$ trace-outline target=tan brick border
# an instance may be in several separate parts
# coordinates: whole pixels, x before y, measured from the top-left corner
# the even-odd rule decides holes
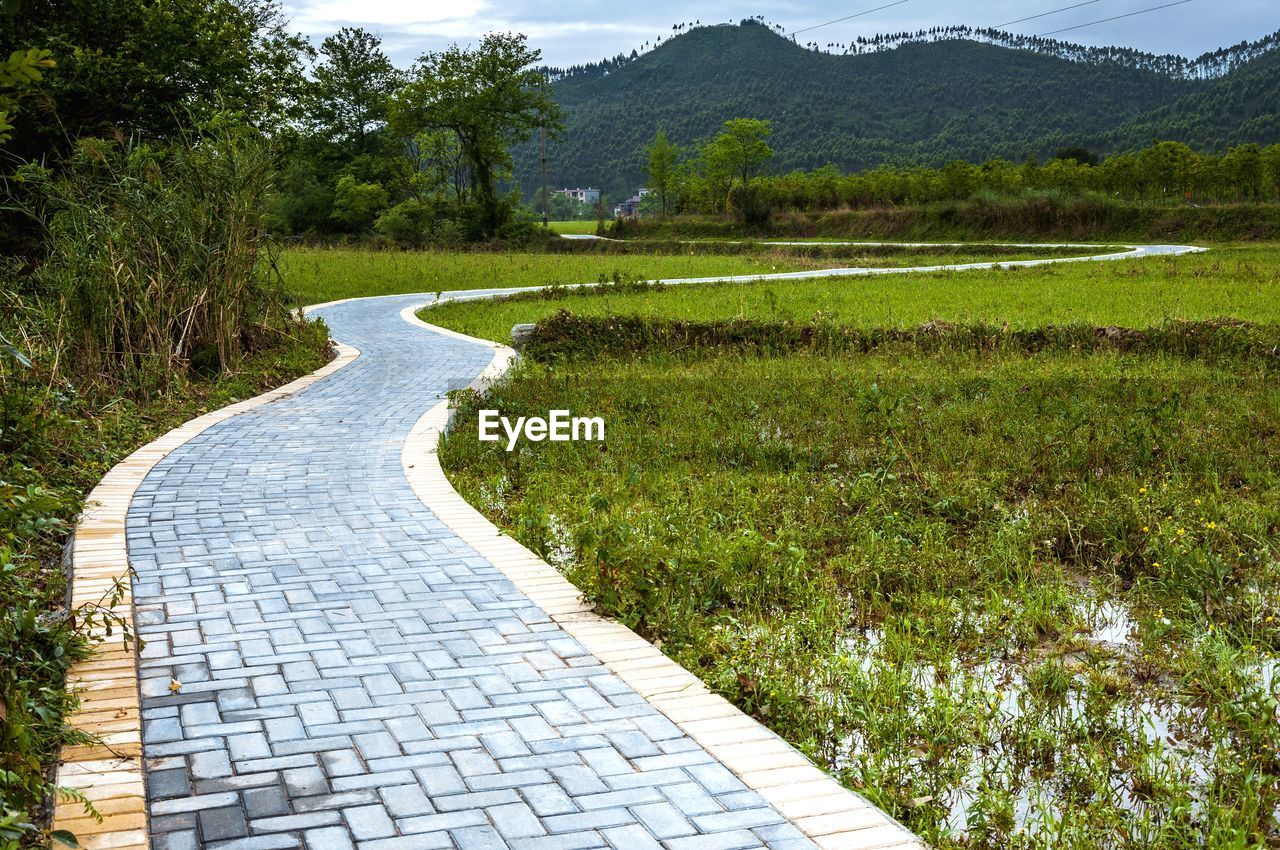
[[[92,657],[71,667],[66,687],[78,691],[81,704],[68,723],[97,737],[102,744],[64,748],[60,756],[56,782],[84,794],[104,817],[101,823],[86,815],[80,802],[58,800],[54,810],[54,828],[74,831],[85,850],[146,850],[150,845],[142,748],[138,660],[135,646],[126,644],[119,627],[108,636],[102,628],[94,634],[100,641]],[[360,355],[356,349],[336,342],[337,357],[318,370],[272,391],[203,415],[176,428],[138,450],[110,470],[88,496],[71,543],[71,607],[106,602],[116,584],[123,590],[120,600],[108,611],[133,625],[134,613],[125,529],[127,513],[135,491],[154,466],[175,449],[216,424],[260,406],[294,394],[346,366]]]
[[[713,692],[696,677],[625,626],[594,613],[577,588],[550,565],[497,528],[453,489],[439,463],[438,442],[451,424],[453,412],[447,399],[427,411],[412,428],[403,446],[402,459],[407,478],[420,500],[467,544],[507,576],[526,595],[566,631],[651,704],[720,761],[824,850],[870,850],[874,848],[923,848],[919,839],[861,796],[845,788],[780,737]],[[432,332],[487,345],[495,351],[491,363],[469,386],[478,390],[501,378],[512,366],[516,353],[506,346],[431,325],[416,317],[418,307],[402,310],[401,318]]]

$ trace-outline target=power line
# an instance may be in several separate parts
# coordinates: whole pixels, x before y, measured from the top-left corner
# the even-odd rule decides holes
[[[895,6],[909,1],[907,0],[896,0],[896,2],[870,9],[851,15],[795,31],[790,34],[793,36],[833,24],[841,22]]]
[[[1087,23],[1038,34],[1036,37],[1042,37],[1092,26],[1103,23],[1130,17],[1191,2],[1191,0],[1178,0],[1174,2],[1152,7],[1121,15],[1111,17]]]
[[[992,29],[999,29],[1008,26],[1040,18],[1088,5],[1096,4],[1102,0],[1087,0],[1083,2],[1042,13],[995,25]]]

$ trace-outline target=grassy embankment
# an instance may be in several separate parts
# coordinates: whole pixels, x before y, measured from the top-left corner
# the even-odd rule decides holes
[[[655,325],[686,319],[736,321],[738,338],[779,336],[788,318],[860,327],[911,327],[932,319],[988,324],[883,342],[864,355],[830,354],[814,347],[775,357],[733,342],[680,351],[675,344],[588,356],[611,347],[583,333],[610,334],[607,321],[544,337],[539,356],[482,401],[513,416],[561,408],[606,417],[608,444],[523,444],[512,454],[475,440],[475,398],[469,398],[441,456],[456,487],[493,519],[566,572],[602,610],[633,628],[941,847],[1247,847],[1275,845],[1280,772],[1275,659],[1280,646],[1280,453],[1275,355],[1280,268],[1268,248],[1241,248],[1189,257],[1003,272],[570,295],[444,306],[427,312],[428,321],[492,336],[561,307],[586,315],[639,313]],[[1044,324],[1158,326],[1139,355],[1111,336],[1084,331],[1036,335]],[[1176,324],[1228,315],[1265,325]]]

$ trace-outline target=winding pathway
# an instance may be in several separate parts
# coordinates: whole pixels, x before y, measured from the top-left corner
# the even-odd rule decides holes
[[[555,579],[509,569],[493,528],[446,504],[457,498],[438,475],[424,486],[406,458],[406,442],[423,438],[419,418],[495,363],[495,346],[403,320],[400,314],[431,299],[418,295],[351,300],[319,308],[337,340],[360,351],[355,360],[303,390],[230,415],[168,452],[133,491],[125,524],[138,632],[146,641],[139,665],[150,840],[156,850],[203,847],[413,850],[420,848],[695,848],[918,847],[913,836],[852,793],[821,786],[830,806],[805,819],[808,773],[795,773],[796,753],[733,709],[702,701],[714,718],[671,709],[626,660],[679,682],[682,672],[619,626],[612,633],[626,651],[611,654],[583,644],[599,625],[570,605],[561,613],[536,593]],[[732,278],[754,280],[905,271],[852,269]],[[1177,246],[1145,246],[1138,255],[1194,250]],[[475,290],[448,297],[487,297],[512,290]],[[802,793],[785,793],[790,776],[801,782]],[[778,782],[753,781],[772,770]]]

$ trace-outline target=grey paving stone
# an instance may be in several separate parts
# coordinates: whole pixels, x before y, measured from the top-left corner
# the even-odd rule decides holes
[[[148,794],[150,799],[157,800],[188,796],[192,793],[187,768],[175,768],[162,770],[153,770],[148,773],[147,780]]]
[[[486,825],[468,827],[452,831],[451,836],[459,850],[508,850],[509,845],[492,826]]]
[[[432,813],[434,809],[421,787],[416,785],[404,785],[381,788],[380,793],[389,814],[394,818],[399,818]]]
[[[389,837],[395,834],[395,827],[385,808],[381,805],[369,805],[344,809],[343,816],[354,837],[359,841]]]
[[[507,839],[530,837],[546,834],[546,830],[533,810],[525,802],[516,802],[503,805],[490,807],[486,810],[491,821],[502,836]]]
[[[242,798],[246,812],[251,819],[284,815],[289,812],[288,800],[283,789],[277,785],[267,787],[251,789],[244,792]]]
[[[351,850],[354,846],[350,835],[344,827],[326,827],[317,829],[308,830],[304,835],[305,840],[308,850]]]
[[[686,816],[670,803],[662,802],[635,806],[631,810],[654,836],[661,840],[669,839],[691,834],[697,831]]]
[[[661,850],[661,845],[640,825],[632,824],[627,826],[602,830],[603,835],[611,847],[617,850]]]
[[[200,831],[205,842],[211,842],[225,839],[240,838],[248,834],[248,826],[244,811],[239,805],[218,808],[201,810],[199,814]]]

